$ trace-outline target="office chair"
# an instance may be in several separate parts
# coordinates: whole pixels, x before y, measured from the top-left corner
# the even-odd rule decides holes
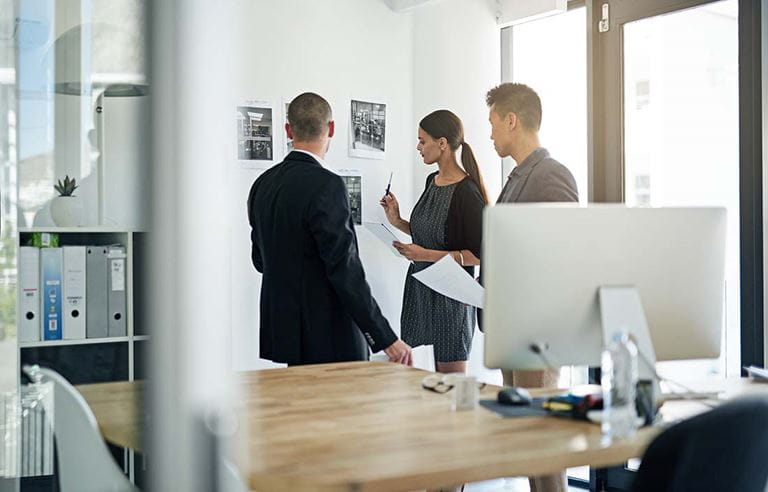
[[[631,489],[635,492],[723,491],[730,490],[742,492],[765,492],[768,479],[768,431],[768,399],[764,396],[748,396],[726,403],[708,412],[684,421],[666,430],[653,441],[647,449]]]
[[[54,430],[59,466],[60,486],[62,492],[141,492],[128,479],[112,457],[101,435],[94,415],[84,399],[76,389],[58,373],[50,369],[25,366],[24,371],[33,380],[52,381],[54,386],[53,408],[46,408],[46,413],[54,417]],[[244,492],[249,490],[242,480],[236,467],[226,460],[222,460],[220,469],[221,479],[218,490],[229,492]]]
[[[57,451],[60,488],[62,492],[136,492],[140,491],[129,480],[114,460],[107,447],[99,431],[95,417],[80,393],[65,379],[55,371],[44,368],[34,370],[25,368],[25,372],[35,379],[35,371],[42,376],[42,381],[52,381],[54,389],[53,408],[45,408],[46,414],[52,417]]]

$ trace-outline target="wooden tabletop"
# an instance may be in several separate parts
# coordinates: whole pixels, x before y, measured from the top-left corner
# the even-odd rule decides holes
[[[132,382],[120,382],[80,385],[76,387],[93,411],[100,429],[106,440],[119,446],[134,449],[138,451],[143,450],[143,441],[144,415],[143,409],[144,381],[136,381]]]
[[[244,431],[249,453],[243,472],[253,490],[392,491],[431,488],[508,476],[541,475],[580,465],[602,466],[615,465],[640,455],[659,428],[643,428],[634,439],[608,445],[603,442],[600,427],[589,423],[550,417],[502,418],[481,407],[468,411],[451,411],[451,393],[439,394],[421,389],[420,381],[429,372],[385,362],[359,362],[297,367],[241,373],[243,413],[248,421]],[[143,423],[141,404],[144,386],[140,383],[110,383],[78,387],[94,412],[106,440],[121,446],[142,450],[141,430]],[[481,398],[495,398],[498,387],[490,386],[481,391]]]

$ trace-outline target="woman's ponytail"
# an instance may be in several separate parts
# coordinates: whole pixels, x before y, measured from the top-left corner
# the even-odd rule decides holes
[[[462,165],[469,176],[473,180],[480,190],[486,204],[490,203],[485,185],[483,180],[482,175],[473,152],[469,144],[462,140],[461,143],[461,157]]]

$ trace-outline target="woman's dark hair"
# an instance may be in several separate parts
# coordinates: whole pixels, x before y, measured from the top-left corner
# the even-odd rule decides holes
[[[446,110],[438,110],[429,114],[422,119],[419,124],[420,128],[430,135],[433,139],[445,138],[451,150],[455,151],[461,146],[461,159],[464,170],[479,188],[486,204],[490,203],[489,202],[487,193],[482,176],[471,147],[464,140],[464,132],[461,120],[453,112]]]

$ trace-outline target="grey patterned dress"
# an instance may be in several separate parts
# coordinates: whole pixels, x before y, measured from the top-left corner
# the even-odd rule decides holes
[[[432,344],[436,361],[443,362],[466,361],[470,353],[476,313],[475,308],[448,298],[432,290],[411,276],[433,264],[429,262],[415,262],[410,265],[406,276],[401,322],[402,340],[413,347]],[[452,197],[458,183],[444,186],[437,186],[432,179],[412,211],[410,222],[413,243],[428,249],[447,251],[447,219]]]

